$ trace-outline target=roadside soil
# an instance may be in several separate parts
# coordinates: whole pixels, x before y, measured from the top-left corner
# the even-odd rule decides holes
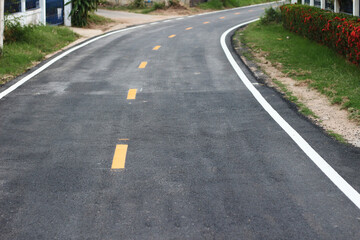
[[[349,143],[357,147],[360,147],[360,127],[358,123],[349,119],[349,113],[347,110],[341,109],[341,106],[336,104],[331,104],[330,100],[324,95],[318,92],[317,90],[310,88],[308,84],[311,80],[305,81],[298,81],[291,78],[281,71],[282,67],[281,63],[273,63],[266,59],[267,53],[261,51],[255,52],[244,46],[239,41],[234,41],[235,48],[244,62],[255,74],[259,78],[269,86],[284,94],[278,85],[274,83],[273,79],[277,80],[284,84],[289,91],[292,92],[292,95],[297,97],[299,101],[308,107],[319,118],[309,117],[313,122],[324,129],[325,131],[339,134]],[[255,61],[252,61],[244,57],[243,52],[248,52],[254,57]]]

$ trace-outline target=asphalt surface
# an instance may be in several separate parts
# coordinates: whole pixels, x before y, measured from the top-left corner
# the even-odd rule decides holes
[[[237,76],[225,56],[219,40],[222,33],[234,25],[257,18],[263,11],[264,5],[163,22],[122,32],[103,38],[69,54],[7,96],[0,100],[0,239],[360,239],[360,211],[315,165],[257,102]],[[281,115],[336,171],[358,191],[360,190],[360,149],[337,143],[297,113],[292,105],[285,101],[273,90],[259,84],[239,61],[246,74],[265,98]],[[125,170],[111,169],[118,144],[128,145]],[[128,89],[137,89],[136,100],[127,100]],[[145,68],[138,68],[143,61],[148,62]]]

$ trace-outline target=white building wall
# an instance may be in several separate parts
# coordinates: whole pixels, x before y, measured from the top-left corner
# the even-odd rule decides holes
[[[11,14],[7,16],[6,15],[7,20],[13,20],[18,19],[22,25],[27,25],[32,24],[36,25],[41,23],[41,9],[34,9],[36,10],[31,10],[24,12],[20,12]]]

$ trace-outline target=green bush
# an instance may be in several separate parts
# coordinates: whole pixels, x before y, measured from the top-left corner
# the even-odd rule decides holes
[[[275,9],[271,7],[266,9],[265,8],[265,13],[260,19],[261,24],[265,24],[264,25],[272,23],[277,23],[281,22],[281,13],[279,9],[277,8]]]
[[[349,15],[335,13],[317,8],[303,5],[284,5],[280,7],[282,15],[282,19],[284,28],[304,36],[309,39],[314,40],[335,50],[340,54],[346,57],[350,61],[355,64],[360,64],[360,19]]]
[[[144,8],[145,6],[144,0],[134,0],[130,5],[129,3],[129,8],[133,8],[135,9],[140,8]]]
[[[219,0],[213,0],[203,3],[199,4],[198,6],[203,9],[223,9],[223,2]]]
[[[96,10],[99,3],[99,0],[72,0],[66,4],[72,4],[72,9],[70,13],[72,24],[73,25],[79,27],[83,27],[89,24],[88,23],[89,14],[94,12]]]
[[[165,9],[165,3],[163,2],[154,2],[153,8],[154,10],[161,9]]]
[[[169,7],[177,7],[181,6],[178,0],[169,0]]]
[[[16,20],[10,21],[6,20],[4,24],[4,43],[21,42],[26,42],[28,39],[28,37],[33,30],[33,28],[36,28],[36,26],[28,25],[22,26],[20,22],[19,21],[15,19]]]
[[[238,7],[239,5],[239,0],[224,0],[223,5],[226,7],[230,8],[234,7]]]

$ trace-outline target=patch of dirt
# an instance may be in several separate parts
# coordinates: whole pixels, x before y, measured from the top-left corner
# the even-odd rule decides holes
[[[308,107],[318,118],[308,117],[314,122],[327,131],[331,131],[340,135],[349,143],[360,148],[360,128],[357,122],[348,119],[350,114],[347,110],[341,109],[341,105],[332,104],[327,97],[323,95],[316,90],[309,87],[311,80],[303,81],[298,81],[293,79],[288,75],[301,74],[307,74],[305,73],[295,73],[285,74],[281,72],[282,65],[278,63],[272,63],[266,59],[267,54],[266,52],[245,50],[242,48],[239,52],[249,51],[256,60],[256,63],[247,59],[241,54],[242,59],[250,68],[258,76],[269,86],[274,88],[283,93],[279,87],[272,81],[275,79],[285,85],[290,92],[299,99],[299,101]],[[259,68],[268,76],[265,77],[259,73]],[[235,46],[238,48],[239,51],[239,46]]]
[[[190,9],[180,5],[176,6],[173,6],[166,9],[159,9],[154,11],[149,14],[154,15],[171,15],[176,16],[174,15],[180,16],[196,14],[207,12],[211,11],[209,10],[204,10],[197,8],[192,8]]]

